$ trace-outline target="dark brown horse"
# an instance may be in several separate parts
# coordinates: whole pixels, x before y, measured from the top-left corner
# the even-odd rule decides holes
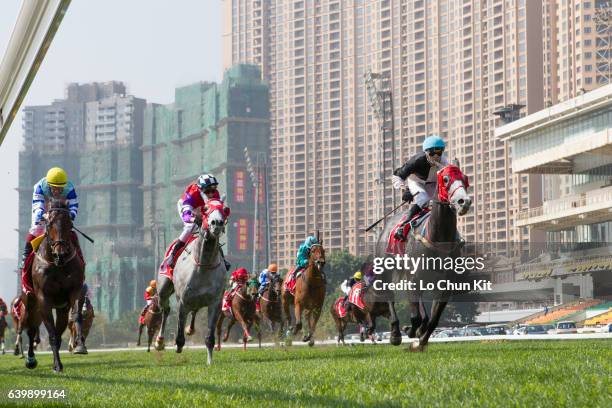
[[[8,313],[8,309],[5,302],[0,298],[0,344],[1,354],[5,355],[5,336],[4,334],[6,329],[8,325],[7,323],[6,316]]]
[[[63,366],[60,359],[59,352],[61,345],[61,337],[67,326],[70,309],[79,298],[84,281],[84,263],[80,256],[72,230],[72,222],[66,200],[52,199],[50,203],[46,218],[45,235],[35,255],[32,265],[32,272],[33,292],[28,295],[24,314],[29,340],[28,354],[26,358],[26,367],[31,369],[37,366],[34,350],[34,339],[41,319],[47,330],[54,359],[53,369],[57,372],[63,371]],[[76,321],[77,329],[77,341],[82,338],[82,303],[79,302]],[[79,342],[74,349],[78,350],[83,345]],[[55,320],[52,312],[54,308],[56,312]]]
[[[162,314],[162,310],[159,304],[159,298],[157,294],[151,299],[151,303],[146,312],[144,318],[144,324],[139,326],[139,333],[138,337],[137,346],[140,346],[141,342],[141,337],[143,329],[146,325],[148,338],[147,352],[150,352],[151,343],[155,334],[159,329],[161,325],[163,315]]]
[[[366,334],[374,341],[376,329],[376,319],[381,316],[391,320],[392,314],[388,302],[377,298],[375,290],[371,287],[360,289],[363,290],[362,298],[365,307],[362,309],[355,305],[350,305],[349,312],[352,320],[364,326],[366,330]]]
[[[77,327],[76,322],[77,316],[78,300],[73,307],[70,314],[70,318],[68,324],[68,328],[70,335],[68,346],[69,352],[73,352],[76,354],[87,354],[87,350],[85,346],[85,342],[92,326],[95,315],[93,307],[90,301],[83,299],[84,302],[81,310],[82,318],[81,328],[82,334],[81,343],[83,347],[78,353],[75,349],[77,342]]]
[[[309,346],[314,346],[314,334],[321,312],[325,296],[325,282],[323,274],[323,269],[325,265],[325,252],[322,244],[316,244],[311,247],[310,252],[308,265],[302,272],[296,283],[295,292],[295,296],[292,295],[283,283],[281,294],[285,318],[288,328],[292,328],[291,321],[291,314],[290,309],[293,304],[294,308],[294,315],[296,320],[296,324],[291,333],[295,336],[302,328],[302,312],[305,312],[305,316],[309,327],[308,333],[305,333],[302,342],[308,342]],[[285,277],[286,280],[289,273]]]
[[[408,256],[425,259],[443,259],[460,257],[462,253],[462,243],[458,240],[457,223],[457,217],[464,215],[469,211],[472,201],[466,191],[470,184],[457,165],[447,165],[438,171],[437,194],[431,202],[431,209],[429,217],[415,231],[411,231],[405,246],[405,252]],[[423,290],[417,290],[409,291],[411,318],[411,326],[404,329],[408,331],[408,336],[417,340],[410,345],[410,351],[424,351],[430,337],[437,326],[440,318],[451,296],[453,291],[436,290],[430,291],[432,297],[431,316],[427,315],[423,300]],[[425,287],[430,283],[435,287],[440,280],[456,281],[461,279],[459,274],[451,269],[445,269],[433,263],[428,267],[420,267],[410,271],[410,276],[406,276],[406,271],[397,271],[396,281],[403,279],[408,279],[416,283],[416,288]],[[384,256],[385,243],[392,229],[399,221],[401,213],[390,220],[379,238],[379,244],[378,253]]]
[[[277,341],[281,339],[283,322],[282,316],[281,297],[282,282],[278,274],[274,273],[275,274],[270,274],[271,278],[269,283],[263,292],[260,298],[260,303],[262,319],[268,322],[272,331],[276,331],[276,324],[278,324]]]
[[[29,322],[25,321],[25,304],[22,300],[19,304],[16,304],[26,296],[22,294],[15,297],[11,303],[11,316],[16,334],[16,338],[14,352],[14,356],[20,356],[20,358],[24,358],[24,353],[22,336],[23,328],[28,326]],[[34,342],[34,348],[36,349],[38,344],[40,344],[40,338],[39,329],[37,326]],[[18,309],[20,314],[22,316],[21,320],[15,312],[16,307]],[[40,319],[38,323],[40,326]]]
[[[217,323],[216,332],[217,330],[217,350],[221,349],[221,334],[223,321],[226,317],[229,319],[227,330],[223,338],[223,342],[227,341],[232,327],[238,321],[242,327],[243,335],[243,350],[246,350],[246,343],[252,340],[250,333],[250,329],[254,323],[258,333],[259,347],[261,347],[261,331],[259,325],[260,319],[256,312],[257,283],[257,279],[250,279],[247,283],[241,286],[238,291],[232,299],[231,309],[231,313],[228,317],[225,313],[221,313]]]

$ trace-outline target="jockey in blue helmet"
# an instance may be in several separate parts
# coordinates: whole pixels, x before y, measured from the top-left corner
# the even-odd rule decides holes
[[[426,207],[427,207],[436,190],[437,180],[437,171],[441,168],[448,164],[448,160],[443,155],[446,145],[442,138],[434,135],[426,138],[423,144],[423,151],[418,153],[412,157],[401,167],[395,170],[392,179],[392,183],[395,190],[405,186],[407,189],[401,198],[405,201],[410,202],[415,199],[408,211],[408,215],[402,225],[396,229],[395,238],[401,240],[407,239],[403,235],[403,226]]]

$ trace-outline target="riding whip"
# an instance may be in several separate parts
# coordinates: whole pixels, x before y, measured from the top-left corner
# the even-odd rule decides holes
[[[381,218],[367,228],[368,229],[366,229],[362,231],[367,232],[373,228],[388,217],[390,215],[405,204],[409,202],[408,201],[404,201],[398,205],[386,214]],[[419,194],[419,192],[417,192],[413,197]]]
[[[74,226],[73,225],[73,229],[79,233],[85,238],[93,244],[94,242],[94,240],[84,233]]]

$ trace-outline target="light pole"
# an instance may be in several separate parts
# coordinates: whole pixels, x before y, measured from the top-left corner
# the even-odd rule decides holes
[[[244,154],[248,172],[256,192],[254,196],[255,203],[253,223],[253,243],[252,266],[253,273],[257,272],[258,260],[257,251],[257,247],[259,235],[259,206],[260,184],[260,178],[261,164],[266,165],[266,155],[262,152],[255,152],[255,164],[253,165],[248,147],[244,147]],[[266,252],[266,260],[270,257]],[[267,188],[265,191],[267,197]],[[267,186],[263,185],[265,189]],[[267,247],[269,249],[269,242]],[[269,241],[269,236],[267,238]]]

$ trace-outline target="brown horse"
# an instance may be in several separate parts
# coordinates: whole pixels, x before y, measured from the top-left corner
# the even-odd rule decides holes
[[[221,349],[221,334],[223,321],[226,316],[229,320],[227,330],[223,338],[223,342],[227,342],[230,331],[233,325],[238,321],[242,327],[243,335],[243,350],[246,350],[246,343],[252,340],[250,333],[250,329],[254,323],[258,334],[259,346],[261,349],[261,331],[259,325],[260,319],[256,312],[257,283],[257,279],[249,279],[249,281],[241,287],[232,299],[231,310],[231,314],[227,317],[225,313],[221,313],[216,326],[217,336],[217,350]]]
[[[308,342],[309,346],[314,346],[314,332],[321,313],[325,295],[325,282],[323,274],[323,269],[325,265],[325,252],[322,244],[314,244],[310,250],[309,261],[307,266],[302,272],[296,283],[295,292],[295,296],[292,295],[283,283],[281,294],[285,318],[287,323],[287,327],[291,328],[291,321],[290,306],[293,305],[296,324],[291,333],[295,336],[302,328],[302,312],[304,312],[308,323],[309,329],[308,334],[305,333],[302,342]],[[287,279],[289,274],[284,277]]]
[[[159,298],[157,294],[152,297],[152,301],[146,312],[144,319],[144,324],[139,326],[139,333],[138,337],[137,346],[140,346],[141,342],[141,337],[144,326],[148,327],[147,328],[148,342],[147,348],[147,352],[150,352],[150,348],[153,338],[155,334],[160,328],[163,315],[162,314],[162,310],[159,304]]]
[[[16,334],[16,338],[14,352],[13,354],[16,356],[20,356],[20,358],[24,358],[24,351],[22,342],[22,336],[23,328],[28,326],[29,322],[25,321],[25,311],[26,307],[23,301],[17,306],[16,307],[18,300],[25,298],[24,294],[16,296],[11,303],[11,316],[15,330]],[[34,345],[35,350],[40,343],[40,338],[39,329],[38,326],[35,334]],[[22,319],[19,319],[19,316],[13,311],[18,306]]]
[[[87,350],[85,346],[85,341],[93,324],[95,316],[94,310],[92,305],[89,301],[85,301],[84,306],[82,309],[82,335],[81,342],[84,348],[77,354],[87,354]],[[70,335],[68,346],[69,353],[76,352],[75,348],[77,343],[77,327],[76,323],[77,313],[76,309],[79,303],[75,303],[70,314],[70,318],[68,324],[68,328]]]
[[[28,354],[26,358],[26,367],[32,369],[37,366],[34,350],[34,338],[39,325],[42,320],[47,330],[54,359],[53,368],[57,373],[64,370],[58,353],[61,346],[61,337],[67,326],[70,309],[74,303],[78,301],[84,281],[84,263],[78,253],[79,251],[72,230],[72,222],[66,200],[52,199],[47,212],[45,234],[32,262],[32,272],[33,292],[26,296],[26,305],[24,314],[29,340]],[[83,304],[79,302],[76,321],[77,329],[77,341],[82,338],[82,310]],[[82,348],[82,343],[78,343],[75,348],[75,352]],[[54,308],[56,312],[55,320],[52,312]]]
[[[274,333],[276,324],[278,323],[277,340],[280,340],[282,333],[282,328],[283,324],[281,302],[281,296],[282,282],[278,274],[271,274],[271,280],[260,297],[260,303],[262,319],[268,321],[270,325],[270,328]]]

